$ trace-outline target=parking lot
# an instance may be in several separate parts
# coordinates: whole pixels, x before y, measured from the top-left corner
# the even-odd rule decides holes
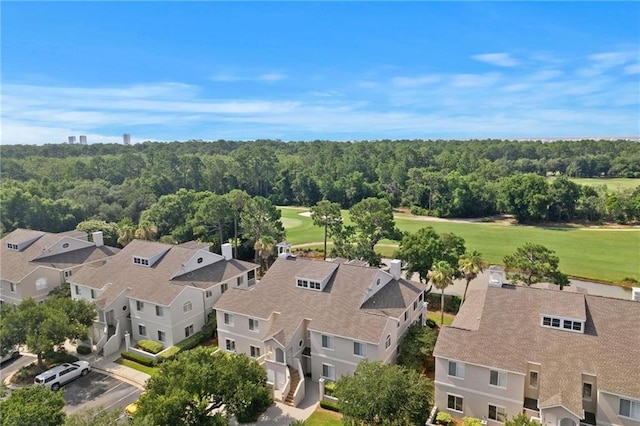
[[[85,409],[102,407],[104,409],[111,409],[116,408],[122,411],[129,404],[135,401],[142,392],[140,389],[94,370],[87,375],[69,383],[62,387],[66,403],[64,410],[67,414],[72,414]]]

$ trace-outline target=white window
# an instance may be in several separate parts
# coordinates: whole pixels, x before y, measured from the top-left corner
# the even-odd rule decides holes
[[[97,293],[95,289],[91,289],[91,298],[94,299],[97,297]]]
[[[584,382],[583,384],[582,395],[583,399],[587,400],[591,400],[592,396],[592,383]]]
[[[537,388],[538,386],[538,372],[536,371],[530,371],[529,374],[529,386],[533,388]]]
[[[18,246],[17,244],[7,243],[7,247],[12,250],[18,250]]]
[[[10,282],[10,291],[12,292],[16,292],[16,286],[14,282]]]
[[[224,324],[233,326],[234,322],[234,318],[233,314],[228,313],[224,313]]]
[[[161,317],[163,316],[163,307],[162,307],[158,305],[155,306],[156,316]]]
[[[460,396],[449,394],[447,396],[447,408],[454,411],[463,412],[463,398]]]
[[[185,327],[185,338],[187,338],[194,334],[194,328],[193,324],[189,325],[190,326]]]
[[[228,283],[223,283],[220,288],[221,290],[221,294],[225,293],[228,289]]]
[[[190,312],[192,309],[192,302],[190,301],[188,301],[184,303],[183,308],[183,313]]]
[[[260,357],[260,348],[255,346],[250,346],[250,354],[252,358],[256,358]]]
[[[71,277],[73,272],[72,270],[65,270],[64,273],[65,278]]]
[[[142,336],[146,336],[146,327],[144,325],[140,325],[138,326],[139,328],[139,334]]]
[[[498,387],[505,388],[507,387],[507,373],[503,371],[490,370],[490,385]]]
[[[159,331],[157,332],[158,336],[158,341],[163,342],[165,341],[165,332],[161,331]]]
[[[244,284],[244,276],[241,276],[237,277],[237,286],[240,286]]]
[[[254,331],[259,331],[259,321],[254,319],[249,318],[249,330]]]
[[[619,415],[630,418],[640,420],[640,401],[633,400],[622,398],[620,398]]]
[[[413,302],[413,308],[414,312],[416,310],[418,305],[418,301],[417,300]]]
[[[144,309],[144,302],[137,300],[136,303],[136,307],[137,311],[143,311]]]
[[[408,319],[408,311],[405,311],[404,314],[404,321],[407,321]]]
[[[492,405],[490,403],[488,411],[488,418],[499,422],[504,422],[506,418],[506,409],[503,407]]]
[[[335,368],[333,365],[327,364],[322,364],[322,376],[327,379],[331,380],[335,380]]]
[[[366,357],[367,355],[367,347],[365,343],[355,342],[354,343],[354,355],[362,357]]]
[[[73,286],[75,287],[75,293],[76,295],[80,295],[81,294],[81,290],[79,286],[77,285]]]
[[[322,348],[329,349],[334,349],[334,341],[333,336],[323,335],[322,336]]]
[[[208,298],[212,297],[212,291],[210,290],[206,290],[205,293],[205,297]]]
[[[448,363],[448,375],[454,377],[460,378],[464,378],[464,364],[460,362],[450,361]]]
[[[36,287],[37,291],[39,291],[46,290],[48,286],[46,278],[41,278],[36,281]]]
[[[387,335],[385,342],[385,349],[388,349],[391,345],[391,336],[389,335]]]
[[[133,257],[133,260],[134,264],[138,264],[148,266],[149,264],[149,263],[148,259],[144,259],[139,257]]]
[[[235,341],[230,339],[225,339],[226,349],[226,350],[231,352],[235,352],[236,348],[235,345]]]

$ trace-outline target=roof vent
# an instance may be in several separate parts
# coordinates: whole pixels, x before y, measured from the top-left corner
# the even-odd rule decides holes
[[[488,270],[489,274],[489,285],[496,287],[502,287],[504,279],[504,269],[497,265],[491,265]]]

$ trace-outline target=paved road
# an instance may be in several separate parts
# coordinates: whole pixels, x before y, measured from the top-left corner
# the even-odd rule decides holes
[[[95,408],[111,409],[116,408],[123,410],[129,404],[135,401],[142,392],[141,390],[133,386],[93,370],[86,376],[78,379],[64,386],[64,398],[67,403],[63,410],[67,413],[70,414],[86,409]]]
[[[36,356],[31,354],[22,354],[22,353],[15,358],[7,361],[0,366],[0,383],[4,383],[5,379],[11,375],[16,372],[21,368],[37,360]]]

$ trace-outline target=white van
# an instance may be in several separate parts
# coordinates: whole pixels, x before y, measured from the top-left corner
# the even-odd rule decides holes
[[[55,391],[56,391],[63,385],[81,376],[84,376],[90,372],[90,364],[86,361],[79,361],[72,363],[65,363],[48,370],[35,377],[34,384],[41,384]]]

